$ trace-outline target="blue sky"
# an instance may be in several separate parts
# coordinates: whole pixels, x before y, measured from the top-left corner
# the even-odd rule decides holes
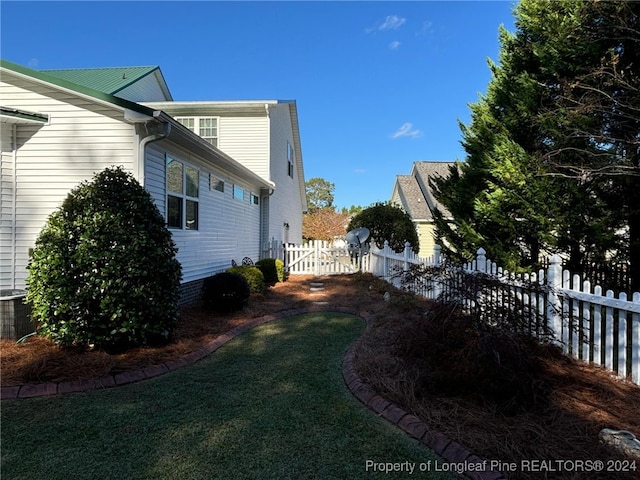
[[[240,100],[293,99],[297,101],[306,180],[319,176],[335,184],[335,205],[339,207],[390,200],[396,174],[409,174],[413,161],[464,159],[458,120],[468,124],[470,117],[468,104],[476,101],[491,79],[486,59],[498,60],[500,24],[513,31],[512,1],[311,2],[305,1],[258,2],[150,2],[39,2],[1,1],[1,58],[36,69],[160,65],[175,100]]]

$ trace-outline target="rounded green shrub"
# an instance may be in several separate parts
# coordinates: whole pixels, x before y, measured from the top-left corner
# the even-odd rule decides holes
[[[227,272],[232,273],[239,274],[247,280],[251,293],[264,293],[265,289],[265,279],[261,270],[257,266],[243,265],[238,265],[227,269]]]
[[[283,282],[285,277],[284,276],[284,263],[282,260],[273,258],[266,258],[260,260],[256,262],[256,266],[261,270],[264,276],[265,283],[269,285],[273,285],[278,282]]]
[[[39,332],[61,345],[95,346],[120,350],[128,347],[161,343],[168,340],[177,323],[181,267],[176,258],[177,250],[163,218],[148,192],[129,174],[120,167],[111,167],[97,174],[92,181],[85,181],[71,191],[59,209],[50,215],[36,241],[27,281],[27,300],[31,303],[34,320],[39,324]]]
[[[250,291],[249,284],[245,277],[237,273],[225,272],[221,272],[204,280],[204,287],[203,302],[205,307],[211,309],[223,312],[235,311],[241,309],[250,296]]]

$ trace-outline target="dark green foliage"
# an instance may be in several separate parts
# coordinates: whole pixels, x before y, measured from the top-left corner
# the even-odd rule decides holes
[[[273,285],[278,282],[283,282],[285,277],[284,274],[284,263],[282,260],[273,258],[266,258],[258,261],[254,264],[261,270],[264,276],[264,280],[267,285]]]
[[[456,254],[470,259],[479,247],[486,248],[488,257],[510,270],[535,269],[542,252],[561,252],[569,257],[568,266],[575,273],[585,273],[595,264],[603,264],[611,259],[629,261],[631,276],[640,286],[640,191],[637,187],[640,164],[637,134],[640,129],[640,2],[602,2],[521,0],[515,10],[516,31],[512,34],[502,29],[499,64],[490,63],[492,78],[486,93],[471,107],[472,123],[462,126],[466,163],[448,178],[433,181],[435,196],[453,216],[453,221],[436,213],[437,238],[449,255]]]
[[[227,269],[227,272],[237,274],[245,278],[248,283],[249,287],[251,293],[264,293],[265,289],[265,279],[263,273],[258,267],[250,265],[239,265]]]
[[[225,272],[221,272],[204,280],[204,285],[203,302],[205,307],[211,309],[222,312],[228,312],[242,309],[244,305],[251,295],[249,284],[246,278],[238,273]]]
[[[176,258],[177,251],[163,218],[148,192],[129,174],[120,167],[114,167],[97,174],[91,182],[84,182],[70,192],[60,208],[49,217],[36,242],[32,260],[29,266],[28,295],[34,318],[38,322],[40,333],[63,345],[94,345],[110,349],[120,349],[138,345],[154,344],[168,340],[177,322],[181,267]]]
[[[409,215],[399,208],[393,205],[386,203],[376,203],[357,214],[349,223],[348,230],[352,230],[361,227],[365,227],[369,229],[371,233],[371,238],[379,248],[383,248],[385,240],[389,242],[391,249],[395,251],[403,251],[405,247],[405,242],[409,242],[414,251],[417,251],[419,247],[419,240],[416,229]]]

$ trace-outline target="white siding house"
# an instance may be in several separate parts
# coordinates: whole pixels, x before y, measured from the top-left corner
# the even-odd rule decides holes
[[[261,247],[261,217],[268,214],[259,200],[274,191],[275,186],[179,123],[166,113],[44,73],[3,61],[0,65],[1,146],[0,169],[0,289],[24,288],[30,251],[49,214],[59,207],[70,190],[106,167],[120,165],[130,172],[152,195],[160,211],[165,217],[179,250],[178,258],[182,265],[184,294],[193,293],[204,278],[231,266],[231,259],[259,258]],[[168,171],[181,173],[181,190],[168,182]]]
[[[307,208],[305,185],[296,101],[271,100],[251,101],[151,102],[144,105],[166,112],[266,180],[275,184],[275,191],[264,193],[259,201],[263,206],[262,245],[274,240],[280,243],[302,243],[302,217]]]

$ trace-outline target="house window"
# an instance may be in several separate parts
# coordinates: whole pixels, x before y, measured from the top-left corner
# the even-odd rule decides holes
[[[243,188],[237,185],[233,185],[233,198],[240,200],[244,200],[245,196],[245,192]]]
[[[294,159],[295,157],[293,149],[290,143],[288,141],[287,143],[287,152],[288,170],[288,174],[292,179],[293,177],[294,167]]]
[[[209,180],[210,190],[215,190],[220,192],[224,192],[224,181],[218,178],[211,174],[209,176]]]
[[[253,193],[250,194],[250,199],[251,203],[255,205],[259,205],[259,197]]]
[[[194,132],[195,132],[195,119],[192,117],[176,117],[176,120],[190,130]]]
[[[217,147],[218,141],[218,119],[215,117],[210,117],[206,118],[199,118],[199,135],[213,145]]]
[[[218,117],[175,117],[176,121],[177,121],[213,145],[217,147],[218,143]]]
[[[170,156],[166,156],[167,196],[167,223],[169,227],[190,230],[198,230],[199,208],[199,170],[176,160]]]

